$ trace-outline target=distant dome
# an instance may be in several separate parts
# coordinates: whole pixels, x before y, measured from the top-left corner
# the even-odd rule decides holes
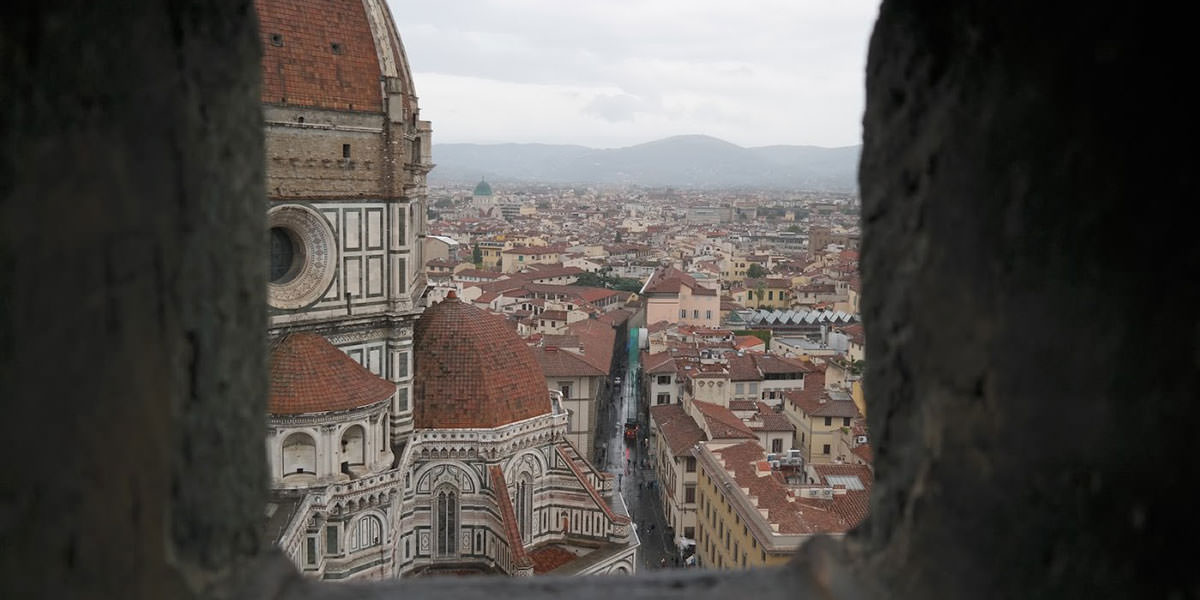
[[[530,349],[501,318],[451,297],[424,310],[415,327],[414,426],[419,429],[454,428],[494,428],[551,412],[548,387],[540,366]]]
[[[493,193],[491,188],[489,184],[485,181],[481,179],[475,188],[473,194],[475,196],[491,196]]]
[[[270,355],[270,386],[268,412],[273,415],[289,415],[341,411],[368,406],[389,399],[396,391],[396,385],[375,375],[319,335],[310,333],[296,333],[286,337],[275,346]]]

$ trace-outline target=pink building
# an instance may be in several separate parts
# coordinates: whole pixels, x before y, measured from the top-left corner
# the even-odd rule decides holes
[[[664,321],[710,327],[718,327],[720,316],[720,299],[718,291],[700,285],[692,276],[672,267],[664,267],[656,270],[643,287],[641,294],[646,300],[646,324]]]

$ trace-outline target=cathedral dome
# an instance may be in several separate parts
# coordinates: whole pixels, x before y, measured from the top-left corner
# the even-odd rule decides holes
[[[268,412],[273,415],[289,415],[343,411],[367,406],[384,401],[396,393],[396,385],[375,375],[319,335],[310,333],[296,333],[288,336],[279,342],[270,354],[270,387]]]
[[[385,91],[401,92],[407,105],[415,100],[408,62],[385,0],[255,0],[262,45],[262,101],[267,104],[345,111],[384,113]]]
[[[493,194],[492,190],[490,186],[486,181],[481,179],[475,188],[473,194],[475,196],[490,196]]]
[[[452,295],[445,300],[426,309],[415,326],[414,426],[419,429],[454,428],[493,428],[552,412],[544,374],[530,349],[499,317],[460,301]]]

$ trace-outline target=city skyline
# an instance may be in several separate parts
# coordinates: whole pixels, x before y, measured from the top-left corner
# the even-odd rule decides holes
[[[623,147],[677,135],[709,135],[747,147],[781,144],[838,147],[860,144],[866,48],[879,3],[768,2],[756,4],[753,10],[731,10],[727,4],[714,2],[622,2],[592,5],[531,0],[496,1],[470,0],[449,5],[394,6],[426,117],[438,124],[437,143],[527,143],[574,144],[597,148]]]

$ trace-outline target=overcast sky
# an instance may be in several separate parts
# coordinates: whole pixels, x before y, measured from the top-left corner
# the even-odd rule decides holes
[[[433,121],[435,142],[530,142],[578,144],[595,147],[627,146],[679,134],[707,134],[745,146],[800,144],[833,147],[860,144],[867,42],[878,8],[878,0],[448,0],[433,2],[389,1],[413,71],[422,117]]]

